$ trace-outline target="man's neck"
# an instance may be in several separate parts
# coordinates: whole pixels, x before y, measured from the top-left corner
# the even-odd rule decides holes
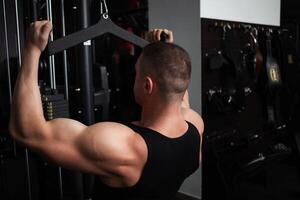
[[[160,129],[160,128],[164,129],[170,126],[173,126],[175,122],[176,123],[180,122],[184,122],[184,119],[182,113],[181,103],[177,102],[172,102],[164,103],[163,104],[161,100],[160,102],[152,102],[147,104],[143,106],[142,111],[141,120],[137,123],[141,126],[156,129]]]

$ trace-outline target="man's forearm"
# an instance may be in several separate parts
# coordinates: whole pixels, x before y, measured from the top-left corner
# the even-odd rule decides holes
[[[13,137],[19,140],[23,140],[27,138],[31,138],[35,136],[39,131],[44,124],[45,120],[43,114],[41,99],[40,93],[38,85],[38,64],[40,55],[40,51],[36,49],[32,48],[28,48],[24,50],[22,58],[23,58],[21,68],[17,80],[14,92],[11,110],[10,131]]]

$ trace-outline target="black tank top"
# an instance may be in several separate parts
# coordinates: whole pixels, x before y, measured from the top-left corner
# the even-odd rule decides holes
[[[116,188],[110,187],[102,183],[99,178],[95,181],[94,194],[93,200],[108,200],[112,199],[125,200],[163,200],[174,199],[174,195],[176,194],[184,180],[189,176],[196,171],[199,166],[200,138],[199,133],[195,126],[188,122],[188,130],[182,136],[175,138],[169,138],[151,129],[131,124],[124,124],[129,127],[142,136],[147,146],[148,152],[148,157],[140,178],[134,186],[123,188]]]

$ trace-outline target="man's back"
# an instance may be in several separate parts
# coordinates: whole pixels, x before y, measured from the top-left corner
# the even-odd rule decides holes
[[[197,169],[199,165],[200,139],[199,133],[195,126],[189,122],[186,122],[189,128],[180,136],[175,138],[171,138],[151,129],[139,126],[131,123],[126,125],[132,129],[137,134],[141,136],[146,144],[147,157],[146,161],[142,167],[142,171],[140,177],[134,185],[127,187],[119,188],[115,187],[111,187],[105,184],[99,179],[96,181],[94,197],[96,199],[104,198],[117,199],[172,199],[178,190],[183,181]]]

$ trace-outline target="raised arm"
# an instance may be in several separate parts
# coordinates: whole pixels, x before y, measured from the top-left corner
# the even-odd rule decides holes
[[[59,165],[69,168],[92,173],[99,175],[110,184],[117,186],[123,186],[122,177],[129,173],[134,169],[133,165],[137,165],[135,160],[138,156],[136,149],[136,136],[128,127],[115,123],[101,123],[88,127],[77,121],[68,119],[57,119],[50,121],[46,121],[43,115],[41,96],[38,85],[38,64],[41,53],[47,44],[48,38],[52,28],[52,24],[47,21],[39,21],[31,25],[28,33],[24,51],[23,51],[21,68],[16,82],[11,109],[10,130],[10,135],[19,142],[40,153]]]
[[[14,91],[11,109],[10,130],[10,134],[16,139],[21,142],[28,141],[34,141],[35,139],[39,140],[44,136],[40,134],[40,131],[45,129],[46,123],[43,113],[42,107],[41,98],[37,81],[38,81],[38,65],[39,59],[41,52],[47,44],[48,36],[52,28],[51,23],[47,23],[47,21],[43,21],[41,22],[37,22],[31,25],[27,34],[28,36],[26,41],[25,48],[22,55],[22,62],[21,66],[16,83]]]

